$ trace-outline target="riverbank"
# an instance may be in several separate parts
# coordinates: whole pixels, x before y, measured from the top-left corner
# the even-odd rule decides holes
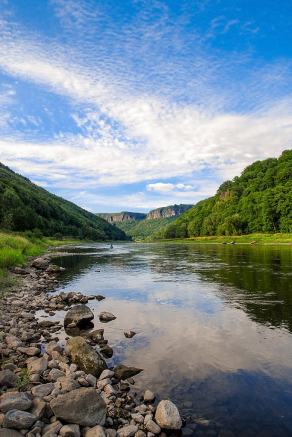
[[[146,389],[142,398],[134,392],[134,376],[143,370],[121,364],[109,369],[106,362],[106,356],[110,356],[110,347],[102,329],[93,331],[85,328],[90,328],[94,315],[87,305],[89,301],[94,299],[101,300],[103,296],[85,296],[77,292],[53,294],[58,282],[57,275],[63,269],[51,263],[53,254],[47,254],[33,260],[25,267],[14,267],[12,274],[15,283],[1,300],[1,311],[0,330],[1,338],[0,355],[1,359],[0,386],[2,393],[0,401],[0,436],[6,436],[13,431],[13,437],[20,437],[24,434],[28,437],[81,437],[138,437],[165,436],[181,428],[182,423],[178,410],[172,402],[164,400],[155,405],[155,395]],[[59,335],[64,329],[61,322],[50,320],[60,310],[66,312],[64,323],[68,334],[73,328],[75,336],[59,341]],[[99,317],[109,319],[113,316],[106,313]],[[42,319],[36,316],[40,309],[44,314]]]
[[[267,245],[281,245],[279,244],[288,245],[292,245],[292,234],[284,233],[269,234],[267,233],[254,233],[252,234],[243,235],[237,236],[211,236],[193,237],[182,239],[175,239],[153,240],[150,242],[157,242],[188,243],[215,244],[229,244],[233,243],[238,244],[244,244]]]

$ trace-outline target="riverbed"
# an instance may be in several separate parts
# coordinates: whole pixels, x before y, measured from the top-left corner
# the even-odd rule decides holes
[[[59,277],[60,284],[56,292],[79,291],[86,295],[101,294],[107,298],[101,301],[90,301],[89,305],[95,314],[95,326],[105,328],[105,335],[114,351],[114,355],[109,364],[123,363],[145,369],[136,379],[137,390],[147,388],[159,394],[160,398],[170,397],[178,406],[184,416],[202,424],[194,435],[254,436],[292,436],[292,248],[288,246],[267,246],[157,243],[153,244],[121,243],[115,244],[112,250],[108,244],[99,243],[66,248],[64,256],[55,257],[54,263],[67,268]],[[98,314],[102,311],[110,311],[118,318],[104,325],[99,322]],[[132,339],[125,338],[124,331],[134,330],[136,334]]]

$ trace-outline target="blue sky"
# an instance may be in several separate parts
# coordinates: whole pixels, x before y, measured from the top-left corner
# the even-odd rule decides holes
[[[174,203],[194,203],[213,194],[220,183],[239,174],[244,167],[255,160],[279,155],[283,149],[291,148],[292,130],[292,2],[288,0],[277,2],[273,0],[170,0],[166,1],[132,0],[0,0],[0,161],[49,190],[95,212],[127,210],[142,211]]]

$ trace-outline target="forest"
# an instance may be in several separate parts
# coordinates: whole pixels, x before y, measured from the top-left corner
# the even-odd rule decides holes
[[[214,196],[199,202],[173,222],[164,227],[154,235],[156,239],[186,238],[197,236],[226,235],[240,235],[258,232],[279,233],[287,233],[292,232],[292,150],[285,150],[278,159],[272,158],[261,161],[256,161],[245,169],[240,176],[221,184]]]
[[[61,238],[65,236],[82,239],[97,240],[126,239],[125,235],[123,231],[112,225],[102,219],[70,202],[50,193],[44,189],[31,182],[30,180],[14,172],[10,169],[2,164],[0,164],[0,229],[7,231],[21,232],[26,231],[38,236],[52,236],[56,238]]]

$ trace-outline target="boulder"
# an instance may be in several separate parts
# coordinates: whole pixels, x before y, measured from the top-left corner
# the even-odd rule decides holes
[[[24,436],[20,433],[18,431],[6,428],[1,428],[0,431],[0,437],[22,437]]]
[[[27,361],[27,366],[29,374],[40,373],[45,372],[43,371],[47,370],[48,365],[48,361],[46,357],[43,357],[39,358],[35,358],[37,359],[32,358]]]
[[[21,392],[7,392],[2,395],[0,401],[0,410],[5,413],[11,410],[19,410],[24,411],[28,410],[31,406],[32,405],[32,401],[30,397],[27,393]]]
[[[134,376],[138,374],[144,370],[142,369],[133,367],[129,367],[124,365],[119,365],[114,368],[114,375],[117,379],[122,380],[124,380]]]
[[[87,388],[83,387],[67,393],[59,395],[50,402],[50,406],[55,416],[59,419],[69,423],[78,424],[82,426],[87,426],[91,427],[99,424],[103,425],[106,417],[106,405],[104,401],[94,388]]]
[[[134,425],[127,425],[123,427],[119,429],[118,428],[117,435],[119,437],[131,437],[135,435],[135,434],[138,430],[138,426]]]
[[[71,308],[67,313],[64,320],[64,326],[67,327],[68,325],[73,326],[73,325],[80,328],[85,328],[90,325],[90,321],[94,319],[94,315],[90,308],[87,306],[83,304],[78,304]]]
[[[18,429],[29,429],[34,423],[37,419],[37,417],[29,412],[17,410],[15,409],[16,410],[11,410],[6,413],[4,418],[3,425],[4,427]]]
[[[182,426],[182,421],[178,410],[175,404],[174,404],[169,400],[162,400],[158,404],[155,415],[155,420],[160,427],[164,429],[179,430]]]
[[[100,375],[103,370],[108,369],[105,361],[98,352],[88,345],[83,337],[74,337],[68,340],[68,351],[71,357],[73,363],[77,364],[79,368],[88,374],[91,374],[97,377]]]
[[[79,425],[73,424],[67,424],[69,425],[65,425],[60,429],[59,433],[61,437],[80,437],[80,430]]]
[[[104,323],[111,321],[116,319],[116,318],[112,313],[108,312],[101,312],[99,316],[100,321]]]
[[[3,369],[5,370],[0,371],[0,387],[14,387],[16,383],[17,379],[15,373],[8,369]]]
[[[42,270],[44,270],[48,267],[50,260],[49,258],[41,257],[39,257],[34,260],[31,265],[36,268]]]
[[[42,398],[49,395],[53,390],[54,388],[54,384],[52,383],[48,383],[44,384],[38,385],[32,388],[31,391],[33,395],[33,396],[37,397]]]

